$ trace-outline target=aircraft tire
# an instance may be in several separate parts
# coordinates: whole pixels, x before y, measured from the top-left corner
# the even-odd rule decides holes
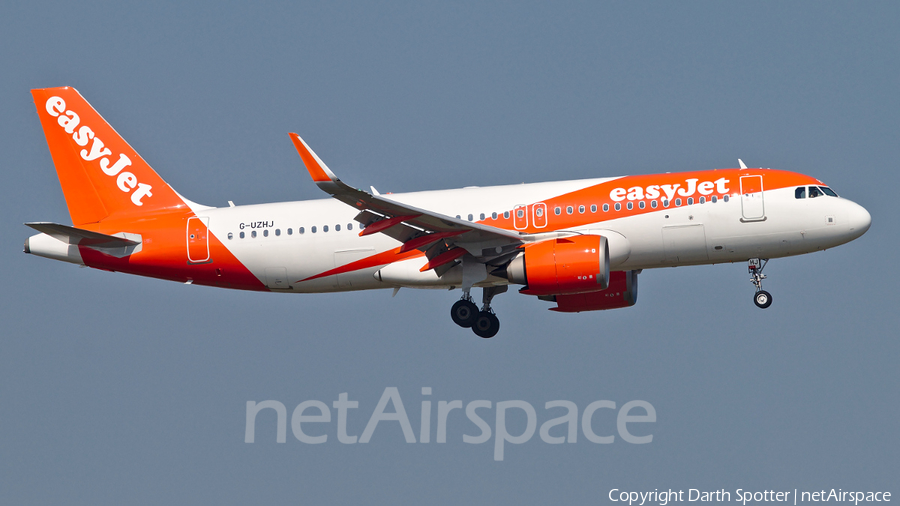
[[[478,307],[473,302],[466,300],[458,300],[451,308],[451,317],[454,323],[464,328],[471,328],[474,324],[479,315]]]
[[[499,318],[491,312],[484,311],[479,313],[472,327],[473,332],[480,337],[485,338],[490,338],[494,336],[498,333],[500,326]]]
[[[770,293],[764,290],[759,290],[754,296],[754,302],[756,306],[762,309],[768,308],[772,303],[772,297]]]

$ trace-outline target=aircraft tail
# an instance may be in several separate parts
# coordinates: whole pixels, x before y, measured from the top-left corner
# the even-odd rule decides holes
[[[77,226],[101,221],[109,217],[118,217],[154,211],[187,207],[186,203],[92,107],[73,87],[61,87],[31,90],[73,224]]]

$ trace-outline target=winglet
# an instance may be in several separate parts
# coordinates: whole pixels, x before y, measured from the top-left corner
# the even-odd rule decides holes
[[[297,133],[290,133],[289,134],[312,179],[318,184],[323,183],[336,183],[340,181],[336,176],[305,142]]]

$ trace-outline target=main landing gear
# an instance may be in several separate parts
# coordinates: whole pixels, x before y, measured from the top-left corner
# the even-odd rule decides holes
[[[751,281],[756,288],[756,292],[754,296],[754,302],[756,306],[762,309],[768,308],[772,303],[772,297],[770,293],[762,289],[762,280],[767,278],[762,272],[768,261],[768,259],[751,258],[748,262],[748,271],[751,276]]]
[[[464,290],[462,298],[451,307],[451,319],[458,325],[465,328],[471,328],[476,335],[483,338],[491,338],[498,333],[500,326],[499,320],[491,308],[490,303],[493,297],[498,294],[507,291],[508,286],[487,287],[483,288],[483,306],[479,312],[468,290]]]

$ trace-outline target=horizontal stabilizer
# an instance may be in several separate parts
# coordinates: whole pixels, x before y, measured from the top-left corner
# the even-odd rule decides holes
[[[139,245],[141,241],[136,241],[122,237],[108,235],[54,223],[46,222],[33,222],[24,224],[67,244],[95,247],[111,248],[120,247],[133,247]]]

